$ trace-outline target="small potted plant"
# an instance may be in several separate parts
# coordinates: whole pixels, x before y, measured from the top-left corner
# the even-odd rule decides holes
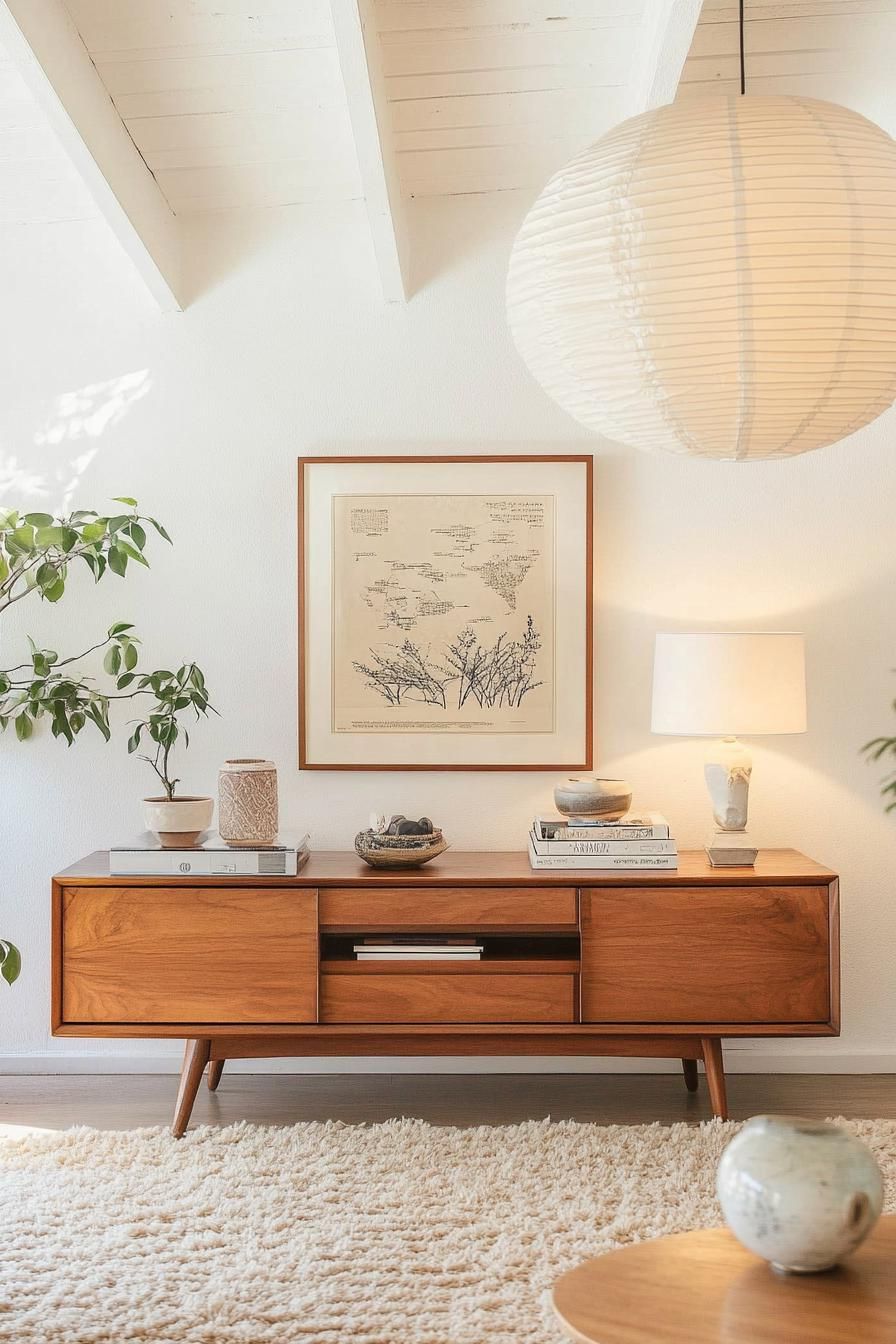
[[[194,795],[175,796],[179,779],[172,777],[171,752],[181,738],[185,747],[189,747],[189,733],[179,720],[180,716],[192,710],[196,719],[215,711],[209,700],[202,672],[194,662],[182,665],[176,673],[164,669],[138,679],[138,688],[151,691],[155,702],[146,716],[136,721],[128,745],[128,753],[137,753],[144,738],[155,744],[153,754],[141,754],[140,758],[149,764],[163,787],[163,795],[144,799],[145,826],[158,835],[161,845],[167,848],[193,846],[212,822],[214,798]]]

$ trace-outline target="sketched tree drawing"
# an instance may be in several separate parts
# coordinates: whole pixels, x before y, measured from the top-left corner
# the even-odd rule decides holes
[[[480,645],[471,627],[466,627],[448,648],[446,658],[449,666],[455,670],[459,681],[457,707],[461,709],[471,696],[482,709],[518,708],[525,695],[544,683],[535,679],[537,655],[541,647],[541,641],[532,616],[528,615],[525,632],[521,640],[512,640],[504,631],[490,648]]]
[[[452,678],[446,671],[429,662],[421,649],[408,638],[400,645],[390,645],[382,652],[370,649],[371,664],[353,662],[353,666],[369,687],[382,695],[391,705],[400,706],[406,697],[446,709],[445,687]]]

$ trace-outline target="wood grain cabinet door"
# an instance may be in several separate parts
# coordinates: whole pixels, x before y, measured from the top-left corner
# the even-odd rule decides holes
[[[613,1023],[823,1023],[831,1017],[830,893],[828,887],[780,887],[583,889],[582,894],[582,1021]]]
[[[63,891],[61,941],[62,1019],[67,1023],[305,1023],[317,1020],[317,891],[268,888],[210,887],[121,887],[69,887]]]

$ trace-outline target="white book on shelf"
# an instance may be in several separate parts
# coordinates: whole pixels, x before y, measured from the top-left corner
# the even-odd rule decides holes
[[[531,831],[528,838],[528,851],[531,868],[538,870],[573,870],[577,869],[601,871],[674,870],[678,867],[677,855],[623,855],[619,856],[598,854],[572,855],[543,855],[536,852],[534,835]]]
[[[423,941],[403,943],[384,940],[380,942],[364,942],[354,944],[353,951],[358,954],[375,953],[397,954],[402,953],[426,953],[443,952],[456,955],[483,951],[484,945],[476,942],[454,944],[437,941],[429,942]]]
[[[603,822],[593,819],[563,817],[558,815],[550,816],[536,816],[534,823],[534,829],[538,840],[559,839],[571,840],[580,839],[629,840],[669,839],[671,835],[668,821],[660,812],[631,812],[612,822]]]
[[[112,847],[109,852],[109,870],[111,876],[159,876],[187,878],[194,876],[294,876],[308,859],[308,835],[263,846],[230,846],[212,831],[194,847],[164,848],[153,834],[147,832],[129,844]]]
[[[620,857],[654,855],[674,855],[678,852],[676,842],[670,839],[650,840],[619,840],[590,837],[582,839],[561,839],[539,840],[533,831],[532,836],[533,847],[539,856],[603,855]]]
[[[361,961],[395,962],[414,961],[481,961],[481,951],[464,950],[459,952],[450,952],[443,950],[433,949],[425,952],[409,951],[382,952],[368,951],[356,953],[356,960]]]

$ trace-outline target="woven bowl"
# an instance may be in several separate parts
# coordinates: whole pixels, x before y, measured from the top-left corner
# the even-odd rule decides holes
[[[433,834],[421,836],[389,836],[369,829],[359,833],[355,838],[354,847],[359,857],[371,866],[379,868],[398,868],[419,867],[436,857],[449,847],[440,829],[434,829]]]

